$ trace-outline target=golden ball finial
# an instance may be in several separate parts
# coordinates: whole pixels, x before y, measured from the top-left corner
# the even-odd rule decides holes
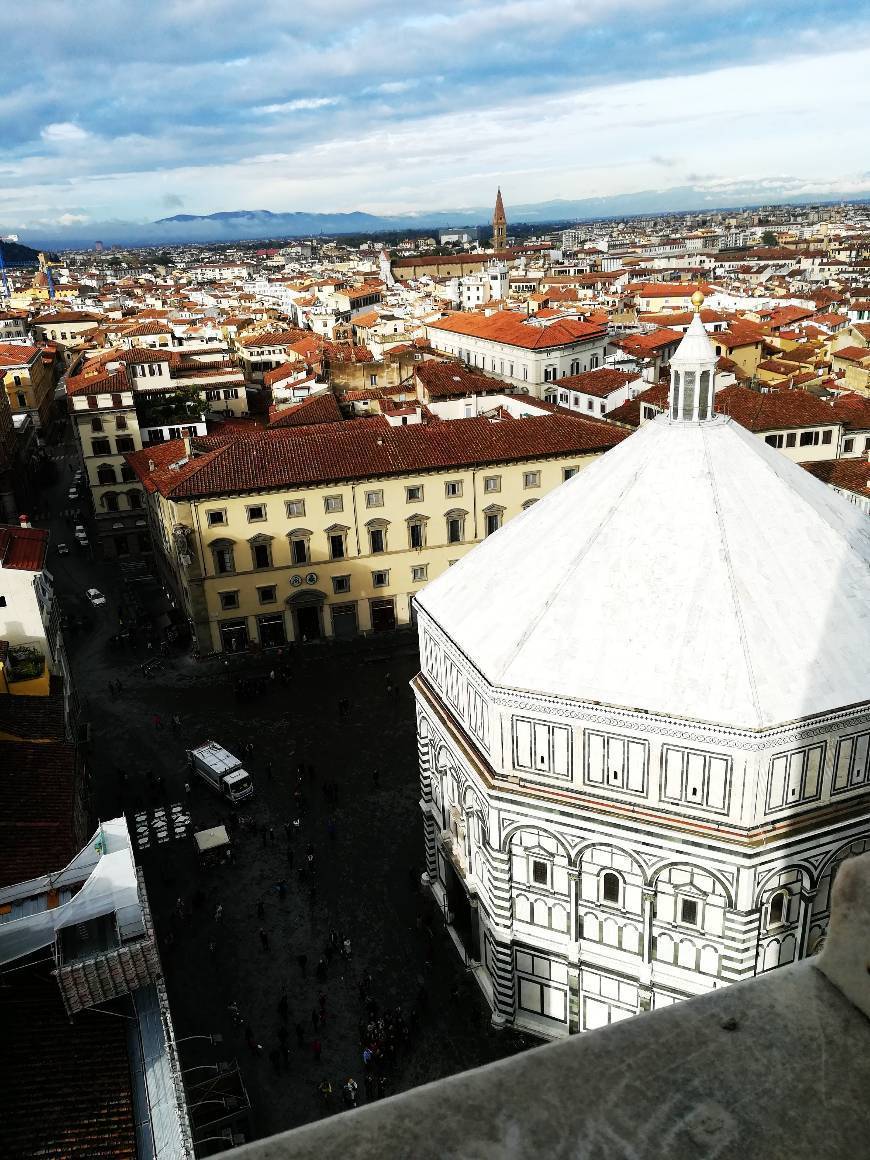
[[[704,295],[699,288],[693,294],[691,300],[695,312],[700,312],[701,307],[705,299]]]

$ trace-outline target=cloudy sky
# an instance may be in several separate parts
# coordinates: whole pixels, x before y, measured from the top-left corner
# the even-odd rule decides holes
[[[870,119],[870,4],[858,2],[751,0],[429,0],[335,0],[291,4],[284,0],[30,0],[5,7],[3,23],[0,81],[0,230],[49,228],[240,208],[391,212],[488,204],[500,182],[508,205],[693,185],[728,199],[757,184],[776,192],[870,191],[867,148]]]

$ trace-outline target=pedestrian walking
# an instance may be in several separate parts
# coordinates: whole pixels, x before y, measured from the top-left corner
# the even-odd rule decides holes
[[[349,1108],[355,1108],[357,1104],[358,1083],[350,1076],[344,1085],[343,1090],[345,1106]]]
[[[303,978],[305,978],[307,973],[306,969],[307,967],[307,954],[303,953],[297,955],[297,962]]]
[[[325,960],[322,956],[319,960],[315,971],[318,982],[322,983],[326,980],[328,972],[327,965]]]
[[[269,840],[270,844],[274,844],[275,840],[275,835],[274,826],[269,826],[268,835],[269,833]]]
[[[256,909],[257,913],[257,917],[261,919],[264,918],[265,911],[264,904],[262,898],[258,900]]]
[[[321,1101],[325,1109],[329,1106],[332,1094],[332,1086],[329,1080],[325,1078],[318,1084],[318,1091]]]
[[[322,1024],[325,1024],[326,1020],[326,1010],[327,996],[322,990],[319,994],[318,999],[320,1014],[320,1019]]]
[[[378,768],[374,767],[372,770],[372,781],[375,788],[379,788],[379,784],[380,774]]]
[[[321,1042],[318,1038],[314,1038],[311,1043],[311,1048],[315,1064],[321,1061],[322,1048]]]
[[[268,936],[264,928],[260,928],[259,933],[259,937],[261,942],[261,946],[264,951],[269,951],[270,948]]]
[[[162,720],[159,714],[153,714],[153,723],[156,730],[162,730]]]
[[[351,956],[351,941],[349,937],[345,937],[342,944],[342,954],[345,959],[349,960]]]
[[[217,922],[221,922],[223,915],[223,907],[221,903],[218,903],[215,908],[214,915],[214,920]]]

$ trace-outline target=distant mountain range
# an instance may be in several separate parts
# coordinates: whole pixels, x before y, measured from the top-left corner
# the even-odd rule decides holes
[[[37,264],[39,251],[28,246],[16,242],[0,241],[0,246],[2,250],[3,262],[8,267]]]
[[[62,229],[15,231],[41,248],[91,247],[97,238],[107,244],[162,246],[175,244],[244,241],[345,234],[375,234],[380,232],[485,225],[491,220],[492,208],[480,206],[379,216],[361,211],[328,213],[302,212],[274,212],[263,209],[222,211],[206,215],[182,213],[147,223],[116,221],[73,225]],[[739,189],[713,195],[709,190],[690,186],[603,197],[570,200],[558,199],[528,204],[507,205],[508,223],[545,224],[686,211],[707,211],[773,204],[815,204],[825,201],[867,201],[867,191],[837,194],[790,195],[784,190],[746,184]]]

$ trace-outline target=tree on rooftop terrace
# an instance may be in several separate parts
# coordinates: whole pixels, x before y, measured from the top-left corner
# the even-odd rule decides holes
[[[762,245],[768,247],[776,247],[779,241],[777,235],[768,229],[762,234],[761,241]]]

